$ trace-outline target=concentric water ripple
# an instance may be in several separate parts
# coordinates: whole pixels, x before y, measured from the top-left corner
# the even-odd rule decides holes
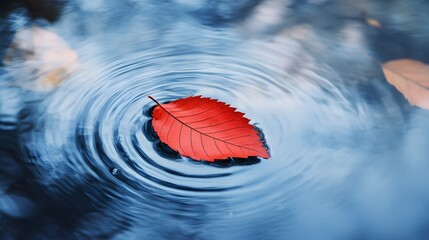
[[[183,44],[176,43],[148,51],[135,53],[124,59],[118,59],[101,66],[86,63],[85,71],[78,74],[71,79],[47,102],[49,114],[56,116],[54,121],[43,125],[56,126],[44,129],[45,142],[55,137],[54,147],[66,156],[74,156],[68,163],[58,162],[61,168],[80,169],[80,174],[89,173],[99,179],[106,179],[122,186],[128,183],[132,192],[140,191],[150,186],[169,193],[187,196],[221,195],[230,196],[248,194],[266,195],[263,190],[276,172],[293,164],[294,160],[278,161],[280,156],[290,154],[291,150],[284,143],[289,130],[285,123],[286,114],[272,105],[280,103],[287,107],[288,102],[302,101],[291,93],[295,90],[286,81],[289,77],[286,72],[268,65],[243,49],[199,49]],[[256,167],[239,167],[219,168],[205,163],[182,158],[174,160],[164,158],[161,151],[155,151],[156,147],[148,138],[147,124],[150,119],[148,111],[154,105],[146,96],[153,95],[160,101],[168,101],[191,95],[202,95],[217,98],[229,103],[246,113],[253,123],[262,129],[272,150],[272,159],[264,160]],[[298,184],[300,171],[279,182],[269,183],[274,184]],[[184,49],[178,54],[178,49]],[[265,51],[274,53],[271,49]],[[95,72],[89,66],[96,68]],[[37,160],[44,160],[43,156]]]
[[[46,154],[38,152],[36,161],[44,168],[53,164],[55,169],[64,169],[48,173],[48,168],[40,171],[51,176],[45,179],[49,185],[67,171],[75,172],[76,178],[65,178],[72,185],[83,180],[81,176],[89,175],[101,182],[109,181],[118,187],[108,190],[112,196],[120,197],[127,192],[131,195],[145,196],[149,193],[162,196],[174,196],[181,198],[210,198],[215,202],[227,200],[228,207],[219,207],[218,211],[245,217],[265,211],[284,211],[286,205],[291,205],[288,199],[297,194],[318,188],[321,180],[318,171],[313,168],[325,157],[323,151],[309,150],[316,144],[324,145],[323,133],[312,132],[331,121],[324,116],[329,112],[353,121],[343,114],[354,111],[348,101],[332,101],[342,97],[337,87],[310,69],[292,76],[282,69],[297,64],[292,62],[266,64],[282,58],[298,58],[292,53],[278,53],[279,48],[299,47],[294,41],[278,42],[278,49],[257,40],[238,48],[230,47],[212,49],[208,48],[201,49],[184,44],[178,43],[131,54],[124,59],[109,59],[107,63],[96,65],[92,62],[84,63],[85,69],[74,76],[46,102],[50,122],[44,123],[43,135]],[[270,148],[272,158],[251,166],[234,166],[222,168],[184,158],[168,159],[150,140],[147,124],[150,119],[149,109],[154,105],[148,98],[149,94],[164,102],[191,95],[202,95],[216,98],[229,103],[245,113],[264,133]],[[59,156],[57,162],[52,162],[52,154],[57,150]],[[57,187],[61,190],[67,185],[63,180]],[[320,100],[327,101],[326,105],[320,106]],[[144,205],[154,205],[143,200]],[[292,84],[294,79],[302,83]],[[318,89],[323,85],[325,93]],[[336,128],[335,124],[329,123],[331,128]],[[275,222],[279,215],[271,220]],[[40,149],[39,145],[32,151]],[[298,109],[305,106],[309,109]],[[255,53],[251,49],[259,49]]]

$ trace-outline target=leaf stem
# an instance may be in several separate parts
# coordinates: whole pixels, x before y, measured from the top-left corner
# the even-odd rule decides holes
[[[151,96],[149,96],[147,97],[154,101],[157,105],[161,106],[161,104],[155,99]]]

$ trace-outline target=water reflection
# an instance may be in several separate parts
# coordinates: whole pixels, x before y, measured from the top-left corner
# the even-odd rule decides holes
[[[401,56],[427,61],[427,49],[415,50],[426,43],[427,32],[421,15],[427,3],[380,2],[355,4],[351,1],[185,1],[72,1],[66,4],[61,18],[50,26],[79,56],[79,68],[51,91],[37,91],[14,84],[15,78],[7,67],[1,66],[0,85],[0,202],[1,226],[0,237],[6,239],[110,239],[423,239],[427,238],[428,182],[428,112],[409,106],[402,96],[386,83],[380,70],[364,53],[383,59]],[[164,102],[191,95],[202,95],[228,102],[244,112],[264,133],[271,151],[271,159],[248,165],[254,162],[225,162],[214,166],[180,157],[158,143],[150,128],[150,109],[153,105],[147,95],[152,95]],[[362,11],[380,20],[384,27],[380,30],[367,25],[361,18]],[[23,21],[22,28],[33,23],[25,12],[18,10],[11,13],[14,21]],[[383,14],[385,9],[401,21]],[[410,19],[415,21],[412,29],[407,28]],[[266,13],[273,13],[273,18],[267,20]],[[402,10],[403,3],[413,10]],[[7,26],[16,26],[6,18]],[[397,49],[395,42],[405,43]],[[399,38],[398,32],[409,34]]]

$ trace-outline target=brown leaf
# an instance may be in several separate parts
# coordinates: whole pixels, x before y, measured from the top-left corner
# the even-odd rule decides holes
[[[400,60],[395,60],[387,62],[382,65],[383,71],[388,82],[394,86],[395,86],[398,91],[400,91],[411,104],[422,108],[429,109],[429,65],[423,63],[418,61],[407,59],[402,59]]]
[[[368,24],[376,28],[382,28],[382,26],[380,22],[374,19],[370,18],[367,18],[365,19],[367,23]]]

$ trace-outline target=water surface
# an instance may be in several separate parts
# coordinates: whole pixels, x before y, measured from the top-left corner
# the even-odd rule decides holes
[[[48,26],[67,41],[79,56],[79,68],[58,87],[47,92],[15,86],[7,68],[2,67],[0,94],[0,161],[0,237],[6,239],[340,239],[427,239],[429,200],[429,149],[429,112],[412,106],[386,81],[374,59],[381,61],[405,57],[429,61],[424,47],[429,36],[424,18],[429,5],[423,2],[407,3],[399,1],[355,4],[351,1],[154,1],[72,1],[66,4],[60,20]],[[215,165],[174,156],[157,145],[148,125],[152,103],[148,94],[163,102],[192,95],[212,97],[228,103],[242,111],[264,132],[272,158],[249,164],[231,164]],[[17,30],[29,23],[25,11],[16,10],[6,23]],[[362,16],[363,12],[385,24],[383,30],[367,25]]]

